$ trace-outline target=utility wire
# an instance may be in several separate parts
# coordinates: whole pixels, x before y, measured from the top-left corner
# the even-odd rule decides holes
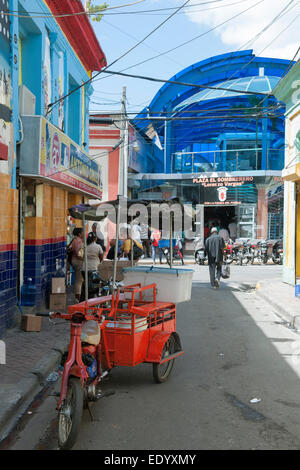
[[[119,9],[137,4],[146,1],[144,0],[140,0],[130,4],[125,5],[121,5],[113,7],[108,7],[96,13],[89,12],[89,9],[82,12],[70,13],[66,13],[58,15],[48,14],[43,14],[40,12],[27,11],[28,15],[19,15],[17,10],[13,10],[9,13],[4,13],[10,16],[14,16],[22,18],[60,18],[78,16],[86,15],[89,16],[95,16],[99,15],[104,16],[111,15],[138,14],[142,14],[163,11],[170,11],[175,10],[179,7],[174,7],[155,9],[143,10],[139,10],[126,12],[121,12],[105,13],[109,10]],[[228,0],[212,0],[191,5],[187,5],[183,8],[186,8],[210,4],[223,2]],[[241,3],[249,0],[240,0],[236,3]],[[214,7],[210,9],[223,7],[223,4],[219,7]]]
[[[150,31],[146,36],[133,46],[120,56],[91,78],[72,90],[68,94],[61,97],[52,103],[49,104],[47,114],[49,113],[50,108],[59,103],[68,97],[73,93],[77,91],[89,83],[90,83],[98,76],[123,58],[131,52],[141,44],[159,29],[168,21],[179,11],[186,5],[190,2],[190,0],[186,0],[185,3],[178,8],[162,22],[155,28]]]
[[[80,16],[95,16],[102,15],[102,11],[118,9],[139,4],[146,0],[138,0],[133,3],[111,7],[107,7],[102,10],[98,12],[89,12],[89,10],[85,10],[81,12],[69,13],[61,14],[57,15],[49,14],[43,14],[35,12],[27,11],[28,15],[21,15],[16,11],[3,12],[5,15],[14,17],[23,18],[60,18]]]
[[[268,29],[279,19],[283,16],[288,13],[296,6],[300,3],[299,0],[290,10],[286,11],[289,7],[296,0],[290,0],[285,6],[271,21],[269,24],[249,41],[243,44],[239,50],[254,42]],[[256,55],[248,62],[242,66],[239,70],[234,72],[226,81],[221,84],[223,85],[225,84],[229,81],[239,72],[244,69],[254,61],[256,57],[261,56],[259,55],[272,44],[285,30],[280,33],[266,46]],[[295,19],[288,25],[289,26],[285,29],[288,29],[294,21]]]
[[[109,151],[105,150],[98,154],[94,155],[89,159],[92,161],[102,157],[108,156],[124,143],[122,139]],[[62,173],[69,171],[83,164],[84,163],[80,162],[70,167],[63,170],[59,170],[55,172],[50,174],[49,179],[57,174]],[[233,116],[235,117],[229,116],[229,122],[230,121],[232,117],[233,122],[237,117],[240,118],[245,118],[254,117],[255,115],[251,116],[247,115],[248,116],[242,115],[240,116]],[[147,121],[147,124],[138,130],[139,133],[148,128],[149,127],[149,123]],[[121,119],[115,120],[118,122],[127,121],[126,117],[125,119]],[[131,144],[132,143],[128,143],[124,148],[128,147],[129,148]],[[215,117],[210,116],[210,120],[212,118],[217,118]],[[120,131],[120,128],[114,124],[116,128],[117,127]],[[261,116],[261,112],[260,114],[257,114],[257,116]],[[228,117],[225,116],[226,120]],[[154,145],[152,141],[151,143],[153,145]],[[174,120],[174,118],[172,119],[170,120]],[[163,125],[162,123],[161,128]],[[118,113],[121,114],[123,113]]]
[[[219,108],[201,109],[197,110],[196,113],[215,113],[221,111],[233,112],[247,110],[245,111],[252,110],[259,111],[260,109],[263,110],[276,110],[280,108],[285,108],[285,106],[279,103],[276,103],[276,104],[266,107],[251,106],[231,108]],[[155,110],[151,111],[152,118],[155,119],[155,114],[159,114],[162,115],[167,114],[171,114],[167,111],[153,111]],[[121,116],[119,115],[125,115],[121,112],[113,112],[115,113],[110,113],[111,117],[113,115]],[[191,113],[195,114],[195,112],[196,111],[191,110],[187,110],[183,112],[186,114]],[[136,115],[136,112],[133,111],[129,112],[129,111],[125,114],[130,115]],[[98,112],[96,111],[95,111],[95,114],[102,114]],[[140,113],[145,115],[147,114],[145,111],[144,113]]]
[[[131,74],[127,74],[122,72],[118,72],[109,70],[103,70],[104,73],[139,79],[163,83],[167,83],[185,86],[192,87],[203,89],[220,90],[224,90],[228,92],[243,94],[256,95],[270,95],[270,93],[249,91],[243,90],[239,90],[231,88],[230,89],[222,87],[203,85],[196,84],[183,82],[172,80],[168,80],[160,79],[153,77],[139,75]]]
[[[132,65],[120,71],[122,72],[130,70],[130,69],[144,64],[150,61],[165,55],[178,49],[198,39],[226,24],[232,20],[236,18],[255,7],[261,3],[265,1],[266,0],[259,0],[258,2],[226,20],[198,35],[192,38],[191,39],[180,44],[155,56],[153,56],[138,63]],[[101,79],[94,80],[97,81],[102,79],[104,78],[99,78]]]

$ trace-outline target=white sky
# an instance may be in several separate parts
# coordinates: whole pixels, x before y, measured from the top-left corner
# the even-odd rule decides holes
[[[299,46],[300,40],[299,28],[300,26],[300,2],[296,0],[265,0],[260,3],[227,24],[216,30],[216,33],[224,44],[232,47],[232,50],[239,48],[246,43],[249,38],[253,38],[261,31],[287,6],[286,10],[283,13],[261,36],[256,39],[252,46],[257,55],[264,49],[263,55],[271,57],[291,59]],[[186,10],[188,19],[201,27],[202,25],[215,26],[221,23],[225,20],[250,7],[258,3],[260,0],[250,0],[237,3],[239,0],[224,0],[219,3],[223,7],[200,12],[192,11],[205,7],[194,7]],[[199,3],[199,0],[191,0],[190,5]]]

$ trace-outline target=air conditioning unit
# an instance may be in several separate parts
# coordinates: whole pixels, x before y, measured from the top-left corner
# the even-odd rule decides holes
[[[26,86],[22,85],[19,88],[19,111],[20,115],[35,115],[36,97]]]

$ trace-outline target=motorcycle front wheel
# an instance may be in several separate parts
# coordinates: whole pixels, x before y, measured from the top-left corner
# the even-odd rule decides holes
[[[196,263],[200,265],[204,265],[204,260],[200,258],[197,256],[195,258]]]
[[[70,450],[74,445],[77,439],[82,418],[84,395],[84,391],[81,385],[80,379],[72,377],[69,381],[68,386],[66,399],[59,412],[58,423],[58,445],[61,450]]]

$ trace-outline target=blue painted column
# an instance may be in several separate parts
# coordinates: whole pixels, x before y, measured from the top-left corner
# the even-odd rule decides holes
[[[164,172],[167,173],[171,173],[171,168],[172,150],[173,146],[172,145],[172,121],[166,121],[165,139],[164,148]]]
[[[18,17],[11,17],[11,24],[10,28],[11,44],[10,43],[11,51],[10,55],[11,73],[12,99],[12,122],[14,131],[13,134],[13,150],[15,158],[13,162],[11,174],[11,185],[12,189],[16,189],[16,167],[17,163],[16,158],[16,142],[20,139],[19,130],[19,95],[18,91],[19,87],[19,36]],[[18,0],[10,0],[9,7],[11,11],[18,11]]]
[[[57,37],[58,37],[57,33],[50,32],[49,36],[50,42],[51,69],[51,97],[52,95],[51,101],[54,102],[58,99],[59,95],[59,85],[58,81],[59,73],[59,51],[57,47]],[[58,127],[58,114],[59,106],[55,105],[52,109],[50,116],[50,121]]]

